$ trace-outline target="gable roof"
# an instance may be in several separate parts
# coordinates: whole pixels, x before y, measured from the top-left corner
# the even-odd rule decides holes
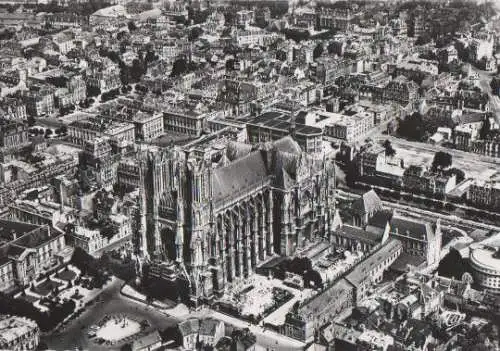
[[[216,331],[218,326],[222,323],[221,321],[209,318],[205,319],[203,319],[200,326],[199,333],[201,335],[215,336]]]
[[[182,335],[185,336],[193,334],[197,334],[199,330],[200,324],[199,320],[195,318],[191,318],[181,323],[179,323],[178,327]]]
[[[275,148],[279,151],[290,153],[297,155],[299,155],[303,152],[299,144],[290,136],[286,136],[286,137],[280,139],[275,142],[274,143]]]
[[[382,204],[381,200],[373,189],[363,194],[360,198],[359,198],[354,201],[351,208],[359,214],[368,214],[372,215],[381,210],[382,210]]]
[[[215,169],[212,180],[213,194],[215,201],[222,199],[250,186],[255,185],[264,181],[268,175],[268,171],[266,165],[260,152],[253,152],[239,159],[227,166]]]
[[[432,239],[433,231],[431,223],[427,222],[423,220],[404,217],[398,214],[394,214],[394,215],[390,222],[391,233],[395,233],[401,235],[408,236],[413,238],[427,241]]]
[[[336,235],[339,235],[346,238],[358,240],[362,242],[365,242],[370,244],[374,244],[378,243],[382,239],[382,235],[351,226],[347,225],[344,225],[335,231]]]
[[[148,347],[158,343],[161,343],[162,340],[160,335],[158,331],[156,330],[143,336],[136,340],[132,343],[132,350],[138,350],[149,349]]]

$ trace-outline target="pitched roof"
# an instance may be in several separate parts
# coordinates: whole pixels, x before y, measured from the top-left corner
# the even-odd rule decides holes
[[[382,203],[376,192],[372,189],[364,194],[353,202],[352,207],[353,210],[360,214],[374,214],[382,209]]]
[[[253,152],[239,159],[227,166],[215,169],[212,182],[214,199],[217,200],[222,199],[250,186],[255,185],[264,181],[268,174],[268,171],[266,165],[260,152]]]
[[[209,318],[207,319],[203,319],[200,326],[199,333],[201,335],[215,336],[216,331],[218,326],[223,322],[213,319]]]
[[[249,154],[252,150],[252,145],[244,143],[232,141],[228,143],[226,151],[227,156],[229,160],[233,161]]]
[[[375,252],[359,263],[350,273],[345,276],[345,279],[352,284],[357,287],[362,284],[363,284],[371,279],[373,269],[375,269],[379,263],[383,261],[397,251],[402,247],[401,241],[394,239],[390,239],[386,244],[381,247]]]
[[[331,305],[328,301],[336,300],[340,299],[344,299],[346,294],[348,294],[352,291],[352,287],[346,279],[342,278],[330,287],[324,290],[299,308],[299,314],[303,316],[306,319],[310,319],[315,316],[322,315],[325,310],[331,309]]]
[[[302,152],[302,150],[299,144],[290,136],[286,136],[286,137],[280,139],[275,142],[274,143],[275,148],[279,151],[300,155]]]
[[[362,229],[354,227],[348,225],[344,225],[336,230],[336,234],[347,238],[352,239],[358,240],[362,242],[366,242],[371,244],[375,244],[381,241],[382,236],[378,234],[366,231]]]
[[[398,214],[394,214],[394,215],[390,222],[391,232],[396,234],[408,236],[417,239],[426,240],[431,240],[431,236],[433,235],[433,231],[431,223],[425,221],[420,219],[416,219],[402,216]]]
[[[198,333],[200,327],[200,323],[198,319],[194,318],[192,318],[180,323],[179,323],[178,327],[182,335],[185,336]]]
[[[382,211],[378,211],[371,216],[368,221],[368,226],[372,226],[378,228],[385,229],[386,226],[388,222],[392,219],[393,213],[392,211],[388,210],[380,210]]]
[[[150,346],[158,343],[162,341],[159,332],[156,330],[143,336],[136,340],[132,343],[132,350],[141,350]]]

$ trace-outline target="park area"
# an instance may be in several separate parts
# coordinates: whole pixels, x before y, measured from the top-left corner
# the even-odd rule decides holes
[[[38,285],[33,288],[34,292],[42,296],[47,296],[51,293],[58,289],[62,286],[62,284],[53,280],[49,278],[44,281]]]

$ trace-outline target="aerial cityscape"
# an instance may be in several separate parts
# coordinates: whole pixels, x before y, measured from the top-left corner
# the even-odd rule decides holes
[[[63,350],[330,351],[500,351],[500,0],[160,0],[0,0],[0,350]]]

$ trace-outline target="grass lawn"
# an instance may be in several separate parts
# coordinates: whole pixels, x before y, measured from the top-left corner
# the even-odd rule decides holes
[[[49,279],[45,281],[39,285],[35,287],[35,292],[43,296],[47,296],[55,287],[60,287],[62,284],[56,282]]]
[[[57,278],[62,279],[60,280],[70,281],[72,280],[76,277],[76,273],[71,270],[65,270],[59,273],[58,272]]]

